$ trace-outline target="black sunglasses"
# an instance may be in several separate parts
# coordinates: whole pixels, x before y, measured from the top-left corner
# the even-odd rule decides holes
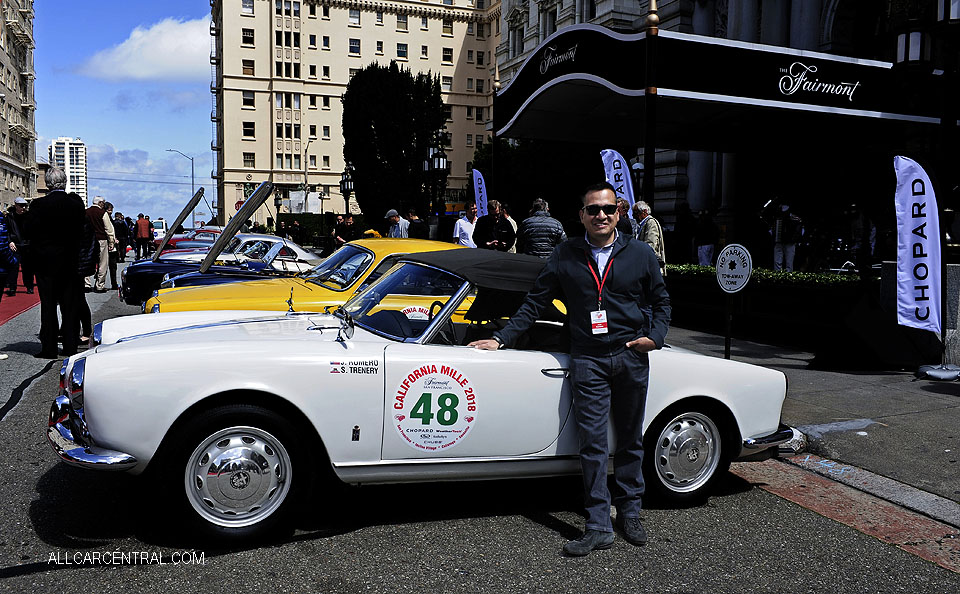
[[[591,204],[583,207],[583,210],[590,216],[597,216],[601,210],[607,215],[612,215],[617,212],[618,208],[617,204],[605,204],[601,205],[597,204]]]

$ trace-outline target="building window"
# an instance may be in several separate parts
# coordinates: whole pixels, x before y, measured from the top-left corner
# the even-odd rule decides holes
[[[328,96],[323,96],[322,101],[322,106],[325,110],[330,108],[330,97]]]
[[[442,50],[442,61],[446,63],[453,63],[453,48],[448,47],[444,47]]]
[[[293,3],[293,16],[295,17],[299,17],[300,15],[300,6],[301,2],[295,1]]]
[[[325,49],[329,50],[330,48],[330,37],[326,35],[322,37],[322,45],[323,49]]]
[[[446,105],[443,105],[443,109],[445,120],[450,121],[452,120],[452,106],[448,104],[444,104]]]
[[[523,25],[510,27],[508,34],[508,47],[509,57],[512,58],[516,57],[522,54],[523,50],[523,26]]]
[[[329,6],[323,6],[322,9],[322,17],[326,19],[330,19],[330,13]]]
[[[398,31],[408,31],[408,19],[407,15],[397,15],[397,25],[396,27]]]
[[[309,155],[309,167],[315,169],[316,167],[316,155]]]
[[[349,11],[349,24],[354,26],[358,26],[361,24],[360,19],[360,10],[351,8]]]
[[[316,95],[310,95],[309,98],[309,104],[310,108],[317,108]]]
[[[471,134],[467,134],[466,137],[466,146],[469,147],[473,146],[473,135]]]
[[[557,9],[554,8],[541,14],[541,20],[543,23],[544,39],[557,31]]]
[[[484,91],[484,79],[477,79],[476,82],[476,92],[479,93],[483,93]]]
[[[251,152],[243,152],[243,166],[249,168],[255,168],[255,153]]]
[[[397,43],[397,57],[401,59],[407,59],[408,55],[408,45],[405,43]]]
[[[255,95],[253,91],[242,91],[242,107],[255,107]]]
[[[348,76],[348,80],[353,78],[359,71],[359,69],[357,68],[350,68],[349,71]],[[328,106],[325,101],[325,107],[329,107]]]
[[[484,52],[482,51],[478,51],[477,53],[477,57],[476,62],[478,66],[483,66],[484,64]]]
[[[466,109],[466,119],[470,120],[473,119],[473,107],[471,106],[467,106]]]
[[[322,132],[324,140],[325,139],[329,139],[330,137],[330,132],[331,130],[329,125],[324,125],[322,128]]]
[[[276,31],[275,34],[275,45],[278,46],[283,46],[283,32],[281,31]]]
[[[275,14],[279,16],[282,16],[283,1],[281,0],[275,0]]]
[[[452,19],[443,19],[442,34],[444,35],[453,35],[453,23]]]
[[[376,24],[379,25],[383,25],[383,11],[377,11],[376,14]]]
[[[299,110],[301,106],[301,93],[292,93],[292,106],[294,110]]]
[[[302,167],[301,162],[301,154],[297,153],[293,155],[293,168],[299,171]]]
[[[298,32],[294,32],[293,35],[293,47],[298,48],[302,47],[301,46],[300,41],[300,33]]]
[[[330,168],[330,157],[326,155],[325,154],[322,158],[322,162],[323,168],[328,169]]]
[[[292,169],[292,155],[290,154],[285,154],[284,157],[284,168],[288,169]]]
[[[254,14],[254,0],[242,0],[241,5],[241,14]]]
[[[242,122],[242,136],[245,138],[255,138],[255,122],[246,122]]]
[[[254,60],[250,60],[244,59],[242,62],[242,74],[245,75],[251,76],[255,75]]]
[[[376,40],[376,53],[382,55],[383,53],[383,42],[382,40],[378,40],[377,42]]]
[[[330,77],[330,69],[329,65],[324,65],[322,69],[322,74],[324,79],[329,79]]]
[[[453,0],[443,0],[443,4],[446,5],[453,5]]]
[[[283,155],[279,153],[275,154],[276,160],[276,169],[282,169],[283,167]]]
[[[317,66],[312,64],[308,66],[308,73],[310,78],[316,78],[317,74],[316,67]]]
[[[484,143],[484,139],[482,135],[477,135],[476,138],[476,148],[478,149],[482,148],[482,147]]]
[[[349,54],[360,54],[360,49],[361,47],[360,43],[360,39],[354,38],[349,38]]]
[[[317,126],[313,124],[309,125],[309,137],[311,138],[315,138],[316,136]]]
[[[317,40],[317,36],[314,34],[310,34],[309,37],[309,46],[312,48],[316,48]]]
[[[428,56],[428,46],[426,45],[422,45],[421,48],[421,57],[423,58],[427,58]]]
[[[474,50],[467,50],[467,56],[466,61],[469,63],[473,63],[474,59]]]
[[[241,31],[241,43],[244,45],[254,45],[254,29],[244,28]]]
[[[293,77],[296,78],[300,78],[301,76],[301,64],[298,62],[293,64]]]
[[[479,123],[484,121],[484,108],[482,107],[477,107],[476,110],[476,119]]]
[[[422,16],[421,19],[421,29],[424,30],[428,30],[428,19],[426,16]]]
[[[441,87],[442,91],[448,91],[448,92],[452,90],[452,83],[453,79],[449,76],[443,76],[441,80]]]
[[[470,78],[466,78],[466,89],[469,91],[473,91],[474,85],[474,79]]]
[[[473,22],[469,22],[468,24],[467,22],[467,34],[469,35],[473,35],[474,33],[474,24]]]
[[[308,13],[310,17],[316,17],[316,4],[308,4]]]
[[[483,39],[485,36],[484,31],[485,27],[485,23],[478,23],[477,26],[477,31],[476,35],[478,39]]]
[[[449,132],[442,132],[441,137],[444,147],[450,148],[452,145],[452,134]]]

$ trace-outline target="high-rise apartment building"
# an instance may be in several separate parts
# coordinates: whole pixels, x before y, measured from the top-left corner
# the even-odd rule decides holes
[[[0,28],[0,92],[0,179],[0,205],[11,205],[17,196],[34,197],[36,192],[35,120],[33,47],[33,0],[5,0],[2,4],[3,24]]]
[[[79,138],[59,137],[49,145],[49,163],[63,170],[67,177],[66,191],[76,193],[87,203],[87,154],[85,145]]]
[[[219,211],[225,220],[234,214],[252,185],[270,179],[281,198],[307,184],[325,192],[324,211],[345,212],[348,208],[338,186],[344,169],[341,98],[353,73],[372,62],[387,64],[392,60],[414,72],[429,72],[440,77],[447,118],[445,137],[449,166],[448,189],[466,189],[475,148],[489,141],[496,67],[494,63],[499,37],[500,0],[399,0],[391,3],[317,0],[211,0],[213,127],[215,166],[212,176],[217,179]],[[267,215],[264,209],[255,217],[263,222]]]

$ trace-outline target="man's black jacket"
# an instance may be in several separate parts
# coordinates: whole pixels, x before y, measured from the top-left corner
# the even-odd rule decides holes
[[[602,280],[587,242],[583,237],[572,238],[557,246],[523,304],[504,329],[494,333],[507,347],[514,344],[518,337],[542,316],[555,298],[562,300],[567,307],[567,322],[570,332],[572,354],[600,355],[617,353],[624,350],[627,342],[643,336],[651,338],[659,349],[663,346],[670,320],[671,308],[656,256],[650,246],[619,233],[607,264],[608,272],[603,288],[602,308],[607,312],[608,333],[592,335],[590,312],[597,310],[597,284],[591,271]]]

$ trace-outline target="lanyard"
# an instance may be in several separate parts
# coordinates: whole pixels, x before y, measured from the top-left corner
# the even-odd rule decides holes
[[[590,264],[590,256],[585,251],[585,255],[587,259],[588,267],[595,281],[598,292],[598,310],[602,309],[602,291],[605,281],[610,270],[615,256],[611,255],[606,264],[602,280],[598,276],[594,269]]]

